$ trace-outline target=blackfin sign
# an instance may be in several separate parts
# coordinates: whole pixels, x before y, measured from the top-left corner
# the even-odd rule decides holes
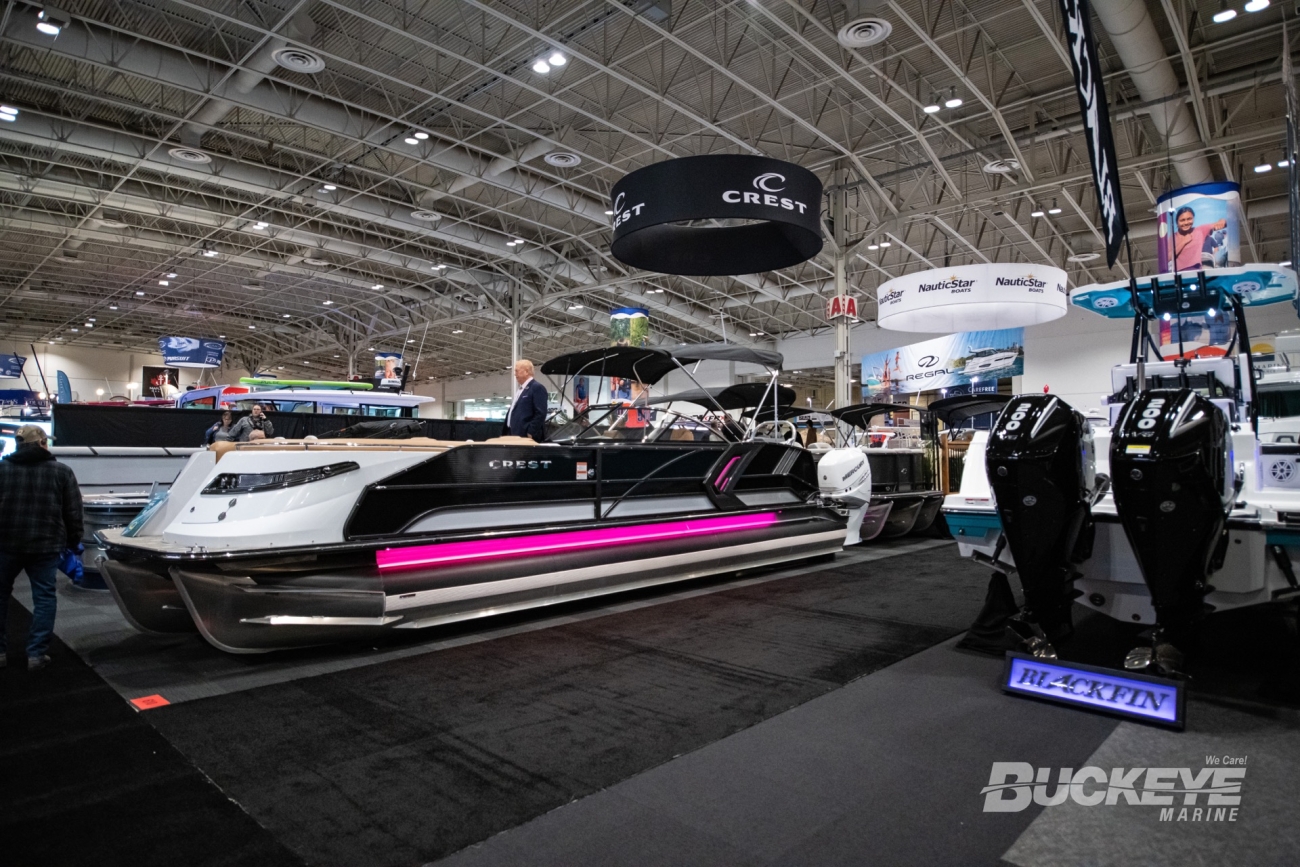
[[[676,159],[650,165],[625,175],[612,189],[610,201],[613,233],[611,254],[629,266],[662,273],[698,276],[741,275],[790,267],[814,257],[822,248],[821,214],[822,184],[815,174],[799,166],[767,157],[744,155],[710,155]]]

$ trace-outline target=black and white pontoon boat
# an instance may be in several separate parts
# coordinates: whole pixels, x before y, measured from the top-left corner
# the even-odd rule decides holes
[[[423,439],[286,441],[222,444],[193,456],[170,489],[126,528],[100,531],[109,557],[103,572],[122,611],[137,628],[151,632],[200,631],[211,644],[229,652],[255,652],[374,636],[388,630],[414,629],[724,572],[830,554],[845,543],[845,520],[819,492],[814,458],[805,448],[635,402],[589,407],[540,443],[508,436],[474,444]],[[713,358],[757,362],[779,370],[779,354],[728,346],[663,350],[616,347],[564,355],[541,366],[548,376],[621,376],[650,386],[687,363]],[[870,481],[861,470],[841,490]]]

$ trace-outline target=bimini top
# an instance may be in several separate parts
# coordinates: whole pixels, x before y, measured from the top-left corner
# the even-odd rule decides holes
[[[724,387],[704,389],[695,389],[657,398],[649,402],[653,405],[681,402],[693,403],[710,408],[720,407],[725,410],[745,409],[759,406],[760,402],[765,405],[764,414],[773,412],[772,394],[769,385],[765,383],[742,383]],[[775,390],[777,404],[782,406],[790,404],[795,400],[795,390],[787,386],[778,386]]]
[[[580,375],[627,378],[649,385],[656,383],[671,371],[678,368],[678,364],[669,353],[659,349],[622,346],[612,346],[569,353],[546,361],[540,368],[543,374],[571,377]]]
[[[928,408],[936,417],[950,427],[954,427],[974,417],[990,413],[1001,412],[1006,403],[1011,400],[1011,396],[994,394],[975,394],[971,395],[960,395],[931,402]]]
[[[674,347],[670,350],[641,347],[614,346],[568,353],[546,361],[539,370],[546,375],[569,377],[582,375],[627,378],[652,386],[678,366],[704,360],[719,360],[752,363],[778,370],[783,362],[783,356],[778,352],[728,344],[704,344],[694,346]]]
[[[864,403],[831,410],[830,415],[856,427],[868,427],[867,422],[874,416],[890,412],[907,413],[915,412],[919,414],[925,412],[927,408],[887,403]]]
[[[783,355],[778,352],[731,344],[714,343],[680,347],[675,347],[670,350],[673,357],[685,364],[701,360],[718,360],[751,363],[756,364],[772,369],[780,369],[783,364]]]

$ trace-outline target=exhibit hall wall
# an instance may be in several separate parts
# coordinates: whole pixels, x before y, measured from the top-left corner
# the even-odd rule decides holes
[[[134,396],[139,397],[142,367],[147,366],[163,367],[161,354],[85,347],[37,345],[37,357],[51,393],[56,389],[56,372],[62,370],[68,377],[75,400],[94,401],[116,395],[128,395],[128,383],[135,383]],[[15,346],[4,350],[29,358],[24,369],[32,388],[37,391],[44,390],[29,346]],[[197,380],[201,371],[182,369],[179,373],[179,385],[181,389]],[[217,371],[217,382],[234,382],[242,373]],[[26,388],[21,378],[2,380],[6,388]],[[206,373],[204,383],[213,383],[212,373]],[[96,389],[105,389],[102,397],[96,394]]]

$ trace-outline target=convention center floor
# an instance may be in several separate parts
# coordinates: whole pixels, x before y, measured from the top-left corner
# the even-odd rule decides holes
[[[28,616],[24,586],[9,609],[10,665],[0,673],[0,858],[5,867],[132,865],[395,867],[399,865],[1083,865],[1294,864],[1300,847],[1300,665],[1294,605],[1215,616],[1194,652],[1186,731],[1176,732],[1001,693],[1002,660],[955,647],[983,601],[989,573],[959,556],[951,541],[913,538],[859,547],[828,561],[744,573],[438,630],[400,641],[257,656],[227,656],[194,637],[148,638],[127,627],[108,595],[61,584],[57,638],[49,670],[29,675],[21,661]],[[1017,812],[984,812],[993,762],[1021,762],[1056,781],[1060,769],[1093,766],[1120,780],[1134,768],[1186,768],[1193,776],[1226,756],[1247,768],[1233,820],[1179,818],[1123,797],[1096,805],[1033,803]],[[1134,642],[1135,629],[1078,610],[1077,634],[1062,655],[1113,667]]]

